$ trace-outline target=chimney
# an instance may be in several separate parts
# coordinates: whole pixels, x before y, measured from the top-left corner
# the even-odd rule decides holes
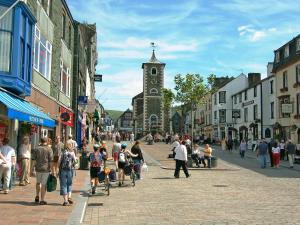
[[[248,73],[248,83],[249,87],[251,87],[255,85],[256,84],[261,81],[261,74],[259,73]]]

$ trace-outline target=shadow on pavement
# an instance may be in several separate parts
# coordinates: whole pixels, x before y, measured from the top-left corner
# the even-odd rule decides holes
[[[34,202],[18,201],[0,201],[0,204],[13,204],[27,206],[40,206],[40,205]],[[54,206],[61,206],[61,204],[57,203],[49,203],[48,201],[47,205]]]
[[[300,174],[298,171],[284,167],[280,167],[279,169],[273,168],[271,168],[269,163],[267,164],[267,168],[264,169],[260,168],[260,162],[258,159],[251,156],[247,156],[246,152],[246,156],[243,160],[240,156],[236,151],[231,152],[219,150],[219,147],[213,146],[214,151],[213,152],[214,155],[220,159],[231,164],[256,172],[269,177],[286,178],[300,178]]]
[[[158,180],[162,179],[162,180],[166,179],[170,179],[174,180],[176,178],[172,177],[155,177],[151,179],[160,179]]]

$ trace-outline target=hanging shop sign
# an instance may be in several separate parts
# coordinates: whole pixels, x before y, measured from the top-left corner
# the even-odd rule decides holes
[[[63,107],[60,107],[60,122],[65,125],[70,127],[74,127],[74,113],[67,109]]]

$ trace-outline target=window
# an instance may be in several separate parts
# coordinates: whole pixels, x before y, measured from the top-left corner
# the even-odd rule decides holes
[[[62,14],[62,39],[66,40],[65,39],[66,31],[66,17],[64,11]]]
[[[270,111],[271,119],[274,119],[274,102],[271,102],[270,105]]]
[[[43,76],[48,80],[50,81],[51,77],[51,70],[52,50],[52,46],[49,41],[46,40],[40,32],[38,28],[36,26],[35,30],[35,34],[34,59],[34,68]]]
[[[271,138],[271,131],[268,127],[265,131],[265,138]]]
[[[61,64],[61,92],[62,92],[69,97],[70,95],[70,69],[66,67],[66,66],[62,61]]]
[[[290,102],[290,101],[289,97],[283,97],[285,98],[281,98],[279,99],[280,111],[280,116],[284,118],[290,118],[290,113],[286,113],[288,112],[284,110],[288,110],[282,106],[284,105],[282,104],[289,104]]]
[[[157,115],[152,114],[149,119],[149,124],[150,128],[156,128],[158,124],[158,119]]]
[[[158,94],[158,90],[155,88],[153,88],[150,90],[150,94]]]
[[[281,52],[277,51],[275,53],[275,61],[277,64],[280,60],[280,53]]]
[[[214,94],[214,105],[217,105],[217,94]]]
[[[244,122],[248,122],[248,108],[244,108]]]
[[[242,101],[242,93],[240,93],[239,96],[239,103],[243,102]]]
[[[285,46],[284,52],[284,56],[286,59],[289,55],[289,45],[287,45],[288,46]]]
[[[284,71],[283,74],[283,88],[287,88],[288,86],[288,82],[287,71]]]
[[[234,99],[234,104],[237,104],[237,96],[235,94]]]
[[[244,93],[244,100],[247,100],[247,89]]]
[[[296,82],[299,83],[300,83],[300,64],[296,66]]]
[[[300,51],[300,37],[298,40],[297,38],[296,45],[296,51]]]
[[[255,86],[253,90],[254,92],[254,97],[257,97],[257,86]]]
[[[220,91],[219,94],[219,103],[226,103],[226,91]]]
[[[68,34],[69,40],[68,41],[69,49],[71,49],[71,45],[72,39],[71,40],[72,36],[71,24],[69,24],[68,30]]]
[[[226,123],[226,110],[224,109],[220,110],[219,111],[219,122],[222,123]]]
[[[151,75],[157,75],[157,69],[156,68],[152,68],[151,71]]]
[[[270,94],[273,94],[273,80],[271,80],[270,83]]]
[[[259,106],[255,105],[253,107],[253,118],[254,120],[258,119],[258,107]]]
[[[0,20],[0,67],[0,71],[3,72],[10,72],[11,66],[11,55],[12,51],[11,47],[12,43],[12,9],[5,17]],[[5,11],[7,10],[7,8],[2,6],[0,6],[0,14]]]
[[[297,115],[299,115],[300,113],[300,93],[298,93],[297,96]]]
[[[214,111],[214,119],[217,120],[217,111]]]

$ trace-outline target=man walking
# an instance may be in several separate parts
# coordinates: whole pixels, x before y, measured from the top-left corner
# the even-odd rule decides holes
[[[261,168],[266,168],[267,156],[268,150],[268,146],[265,141],[266,140],[261,140],[257,148],[257,158],[258,156],[261,162]]]
[[[277,146],[277,144],[275,140],[273,139],[271,139],[268,145],[268,152],[269,154],[271,167],[274,167],[273,156],[272,152],[272,148]]]
[[[47,203],[45,200],[46,190],[46,186],[49,174],[51,170],[50,170],[53,158],[53,154],[51,148],[47,146],[47,138],[42,138],[41,141],[41,145],[36,148],[32,153],[32,167],[35,168],[36,174],[36,193],[35,202],[40,204],[41,205],[46,205]],[[41,199],[39,198],[39,194],[41,191]]]
[[[290,168],[293,168],[293,165],[295,157],[296,149],[296,145],[291,142],[291,140],[289,140],[287,146],[286,146],[289,162]]]
[[[186,164],[187,162],[187,149],[185,145],[186,144],[185,141],[181,141],[183,142],[177,147],[176,146],[175,153],[176,153],[175,158],[176,162],[176,166],[175,170],[174,175],[175,178],[179,178],[179,173],[182,166],[182,168],[186,176],[186,178],[190,177],[190,173],[189,175]]]

